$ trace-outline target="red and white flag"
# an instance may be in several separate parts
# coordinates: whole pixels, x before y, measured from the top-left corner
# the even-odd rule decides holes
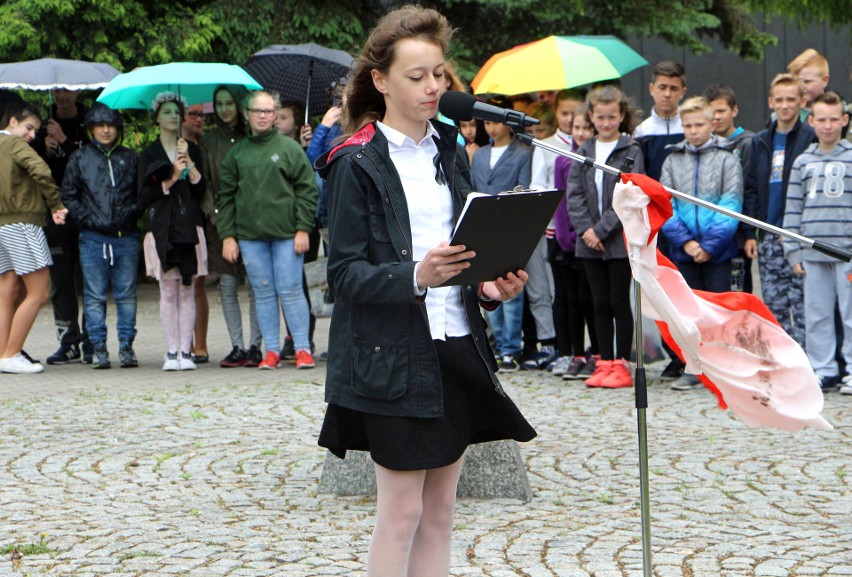
[[[660,183],[644,175],[625,174],[615,189],[613,205],[622,223],[634,279],[641,285],[643,315],[656,320],[664,339],[681,357],[686,364],[686,372],[698,375],[704,385],[716,394],[721,408],[731,408],[748,426],[767,426],[796,432],[807,426],[828,430],[833,428],[820,414],[823,407],[823,394],[805,352],[780,326],[768,308],[756,296],[745,293],[713,293],[690,289],[676,267],[656,250],[657,234],[665,221],[672,215],[671,196]]]

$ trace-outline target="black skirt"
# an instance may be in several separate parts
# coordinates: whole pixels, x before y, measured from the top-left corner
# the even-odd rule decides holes
[[[424,418],[385,416],[361,412],[329,404],[317,443],[343,459],[347,450],[369,451],[374,462],[386,468],[394,470],[418,470],[444,467],[456,462],[470,444],[506,439],[512,439],[523,442],[531,440],[537,434],[509,397],[497,392],[491,380],[489,369],[482,361],[471,336],[434,340],[438,356],[443,387],[443,415],[436,418]]]

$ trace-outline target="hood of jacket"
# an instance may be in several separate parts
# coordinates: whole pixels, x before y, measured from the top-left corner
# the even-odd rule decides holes
[[[85,115],[84,123],[89,130],[91,126],[97,124],[109,124],[114,126],[120,130],[123,128],[123,122],[119,112],[100,102],[95,102]]]

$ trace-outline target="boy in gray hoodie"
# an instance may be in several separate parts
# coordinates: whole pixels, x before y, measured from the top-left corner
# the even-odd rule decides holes
[[[842,130],[850,121],[842,100],[835,92],[827,92],[815,98],[808,121],[817,134],[818,142],[811,145],[794,161],[789,182],[783,224],[784,228],[812,239],[828,242],[846,249],[852,249],[852,145],[841,137]],[[834,357],[836,339],[834,317],[835,303],[839,308],[844,326],[844,353],[847,366],[852,365],[852,265],[803,247],[798,242],[784,239],[784,251],[794,273],[804,279],[805,325],[807,354],[824,392],[836,390],[841,379],[837,362]],[[844,380],[843,394],[852,394],[852,380],[847,375]]]

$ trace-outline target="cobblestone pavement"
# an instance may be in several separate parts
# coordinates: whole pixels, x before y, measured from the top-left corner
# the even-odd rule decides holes
[[[0,576],[268,576],[362,575],[375,499],[317,494],[325,454],[314,444],[322,415],[323,364],[313,371],[221,369],[213,362],[194,372],[162,373],[162,349],[155,290],[148,287],[140,307],[139,369],[99,371],[80,365],[50,367],[40,376],[0,375]],[[852,439],[850,433],[852,398],[829,394],[824,414],[837,428],[833,432],[752,430],[716,407],[714,398],[706,390],[678,393],[653,383],[648,414],[654,576],[660,577],[831,576],[852,575]],[[458,503],[451,574],[455,576],[614,577],[642,575],[636,423],[631,390],[591,390],[538,373],[521,373],[504,379],[506,387],[540,434],[521,448],[534,495],[532,502],[463,499]],[[49,309],[45,309],[26,347],[42,359],[55,349]],[[211,349],[214,362],[229,349],[216,299],[211,302]],[[328,321],[320,320],[317,341],[323,351]]]

